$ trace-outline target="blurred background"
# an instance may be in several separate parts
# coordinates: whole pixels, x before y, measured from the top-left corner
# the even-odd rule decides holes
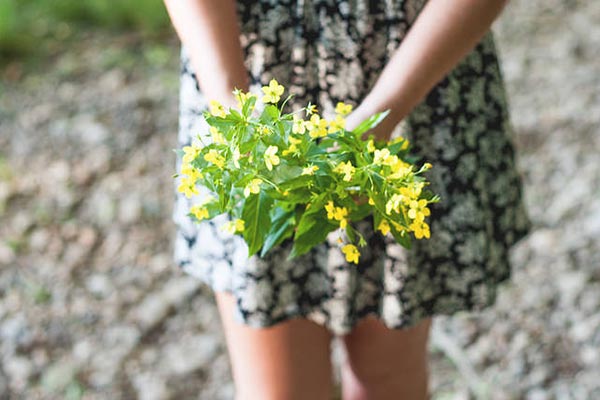
[[[233,386],[222,332],[211,291],[177,269],[171,259],[173,183],[178,108],[179,44],[160,0],[0,0],[0,399],[233,399]],[[509,96],[527,202],[536,230],[516,246],[511,256],[516,269],[511,284],[502,289],[496,305],[480,314],[437,319],[431,341],[433,399],[600,399],[600,2],[571,0],[512,0],[494,25]]]

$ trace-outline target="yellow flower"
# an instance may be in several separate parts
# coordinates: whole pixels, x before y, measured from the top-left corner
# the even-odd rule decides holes
[[[243,232],[245,228],[245,221],[241,219],[234,219],[236,220],[226,222],[221,228],[222,229],[227,232],[231,234],[240,233],[238,232]]]
[[[224,107],[221,103],[216,100],[210,100],[209,104],[210,112],[211,115],[224,118],[226,115],[225,109]]]
[[[413,219],[416,221],[422,222],[426,216],[430,216],[430,211],[427,207],[427,202],[424,198],[419,200],[412,200],[409,205],[410,209],[409,208],[408,214],[409,218]]]
[[[406,204],[409,204],[410,200],[417,199],[421,193],[424,183],[422,182],[414,182],[412,186],[407,187],[403,187],[399,189],[400,193],[406,196],[407,200]]]
[[[390,141],[390,144],[394,144],[398,143],[402,141],[408,141],[404,137],[400,135]]]
[[[346,229],[347,225],[347,219],[343,218],[340,221],[340,228],[342,229]]]
[[[320,168],[319,167],[315,165],[311,165],[304,168],[301,175],[314,175],[315,171],[316,171]]]
[[[412,171],[412,167],[410,164],[406,163],[398,158],[395,154],[394,156],[390,157],[391,160],[390,167],[392,174],[388,175],[387,178],[392,180],[395,179],[401,179]]]
[[[271,79],[271,80],[268,86],[263,86],[262,89],[264,95],[262,99],[263,103],[273,103],[275,104],[279,102],[280,98],[284,91],[284,87],[278,83],[275,79]]]
[[[302,142],[300,141],[302,140],[298,139],[295,138],[291,136],[290,135],[289,140],[291,143],[291,144],[288,148],[288,149],[283,150],[282,155],[287,156],[285,155],[297,153],[299,152],[297,147],[296,145]]]
[[[259,135],[264,136],[269,135],[272,133],[270,128],[269,127],[265,125],[261,125],[259,128]]]
[[[390,157],[390,154],[389,149],[385,148],[380,150],[378,149],[374,150],[374,164],[381,165]]]
[[[194,168],[189,164],[182,164],[181,171],[180,171],[182,175],[186,175],[190,178],[194,180],[203,178],[203,174],[198,170]]]
[[[334,120],[330,121],[329,124],[328,133],[333,133],[341,130],[345,128],[345,120],[342,116],[338,115],[337,115]]]
[[[195,185],[196,179],[188,177],[183,177],[180,184],[177,188],[178,192],[182,193],[188,198],[189,198],[193,195],[195,195],[199,194],[199,193]]]
[[[335,219],[339,221],[341,221],[348,215],[348,211],[347,208],[343,207],[335,207],[334,218]]]
[[[390,214],[393,209],[396,213],[400,213],[400,206],[403,202],[405,203],[410,200],[410,198],[406,199],[408,198],[403,194],[394,193],[390,199],[386,204],[386,212],[389,216]],[[405,188],[400,188],[403,189]]]
[[[184,154],[182,158],[182,162],[185,163],[189,163],[191,162],[197,157],[201,150],[201,148],[197,146],[193,145],[191,146],[184,146],[182,150],[184,151]]]
[[[258,194],[260,191],[260,184],[262,183],[262,179],[256,178],[250,181],[248,185],[244,188],[244,196],[247,197],[251,194]]]
[[[383,219],[382,219],[378,227],[377,228],[384,236],[388,234],[391,230],[390,226],[387,220]]]
[[[403,143],[401,147],[401,150],[405,150],[409,145],[410,144],[408,139],[407,139],[402,136],[399,136],[390,141],[390,144],[395,144],[402,141]]]
[[[293,116],[293,121],[292,132],[295,134],[304,134],[306,131],[305,121],[300,118],[296,115]]]
[[[309,103],[305,109],[306,115],[311,115],[317,112],[316,105],[312,104],[309,101]]]
[[[311,120],[304,122],[309,132],[310,137],[313,138],[323,137],[327,135],[327,120],[320,118],[318,114],[313,114],[310,119]]]
[[[414,233],[416,238],[420,239],[424,237],[426,238],[430,238],[430,229],[428,225],[424,222],[422,221],[414,220],[409,227]]]
[[[346,217],[348,214],[348,209],[344,207],[335,207],[333,201],[329,201],[325,206],[327,213],[327,218],[336,220],[340,222],[340,228],[345,229],[347,225]]]
[[[243,232],[245,228],[245,221],[241,219],[237,219],[234,221],[236,232]]]
[[[335,109],[335,113],[339,114],[343,116],[347,115],[348,114],[352,111],[352,105],[350,104],[346,104],[342,102],[338,102],[336,105]]]
[[[432,168],[432,164],[428,162],[426,162],[423,166],[423,170],[425,171],[430,169]]]
[[[352,178],[355,171],[355,168],[350,161],[346,161],[348,162],[343,162],[339,164],[334,168],[334,172],[344,174],[343,180],[346,181],[351,181]]]
[[[356,246],[355,246],[351,244],[348,244],[342,247],[342,251],[345,255],[347,263],[348,262],[352,262],[356,264],[358,264],[360,253]]]
[[[212,163],[221,169],[222,169],[225,163],[225,158],[221,155],[219,153],[216,149],[211,149],[204,157],[205,160]]]
[[[216,127],[212,126],[208,129],[211,134],[213,143],[218,144],[226,144],[226,142],[222,134]]]
[[[265,151],[264,159],[268,170],[271,171],[274,165],[278,165],[280,163],[280,159],[279,158],[276,154],[278,150],[277,146],[271,145]]]
[[[253,93],[249,92],[245,93],[241,90],[237,88],[233,91],[234,96],[235,96],[238,103],[238,108],[241,110],[246,102],[248,100],[253,97],[256,97]]]
[[[370,153],[375,151],[376,149],[374,145],[374,142],[371,138],[367,143],[367,151]]]
[[[329,219],[333,219],[334,217],[335,207],[333,201],[329,201],[325,206],[325,208],[327,212],[327,218]]]
[[[194,205],[190,208],[190,212],[199,220],[206,219],[204,218],[209,218],[209,213],[207,208],[200,205]]]

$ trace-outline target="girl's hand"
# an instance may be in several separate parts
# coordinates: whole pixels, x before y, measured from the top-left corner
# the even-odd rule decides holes
[[[392,111],[388,116],[381,121],[378,125],[364,133],[362,137],[365,141],[371,133],[373,134],[377,140],[382,140],[389,141],[392,132],[399,121],[397,121]],[[376,113],[386,110],[381,110],[371,107],[369,103],[365,101],[350,114],[346,118],[346,130],[351,131],[355,129],[362,122]]]

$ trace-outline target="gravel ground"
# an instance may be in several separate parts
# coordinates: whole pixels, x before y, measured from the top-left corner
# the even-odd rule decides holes
[[[221,328],[211,291],[172,266],[171,253],[174,156],[170,150],[176,146],[178,65],[176,40],[165,46],[139,46],[130,38],[96,35],[83,39],[36,73],[21,73],[16,63],[0,72],[0,364],[0,399],[232,399],[233,387]],[[599,399],[600,393],[600,177],[598,157],[600,150],[600,3],[571,0],[512,1],[495,25],[509,92],[530,213],[537,229],[515,247],[512,256],[516,270],[511,284],[504,287],[496,305],[483,313],[437,319],[431,341],[433,399]],[[340,352],[335,342],[333,357],[338,361]]]

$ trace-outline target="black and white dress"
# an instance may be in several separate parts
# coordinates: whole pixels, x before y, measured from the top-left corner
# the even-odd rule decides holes
[[[194,222],[186,215],[191,205],[201,200],[207,190],[189,199],[177,192],[173,218],[177,227],[174,254],[177,265],[215,290],[232,292],[237,300],[235,319],[254,327],[266,327],[300,315],[325,326],[338,335],[348,333],[359,320],[369,314],[377,315],[389,328],[407,327],[428,316],[467,310],[479,310],[494,303],[499,284],[511,276],[509,248],[531,231],[531,223],[524,207],[521,176],[515,159],[512,127],[509,120],[507,100],[493,36],[490,30],[469,55],[442,80],[394,131],[409,139],[414,153],[434,166],[426,175],[431,182],[431,189],[441,196],[441,202],[430,205],[431,239],[415,240],[410,252],[395,244],[392,238],[375,234],[367,220],[358,224],[369,244],[361,250],[360,264],[347,264],[332,234],[331,240],[292,262],[285,260],[291,247],[288,240],[265,258],[247,258],[247,248],[243,240],[220,229],[227,217],[223,215],[212,221]],[[287,111],[304,106],[310,101],[316,103],[325,117],[331,117],[335,102],[344,101],[357,106],[366,95],[394,51],[398,47],[425,4],[424,0],[237,0],[246,66],[251,79],[251,91],[260,94],[260,87],[274,77],[295,95]],[[189,145],[197,134],[208,130],[201,112],[207,108],[208,100],[199,89],[186,50],[182,47],[178,146]]]

